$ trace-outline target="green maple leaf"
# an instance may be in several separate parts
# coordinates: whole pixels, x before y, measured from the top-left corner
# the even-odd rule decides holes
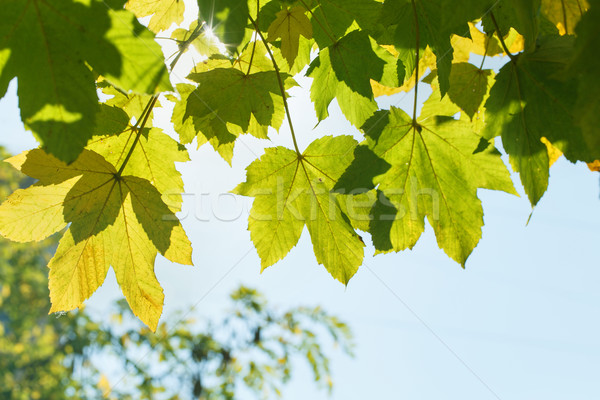
[[[407,76],[411,76],[415,68],[415,49],[418,41],[421,55],[428,45],[435,54],[440,83],[440,89],[443,96],[450,88],[449,79],[452,66],[453,50],[450,37],[454,34],[463,36],[469,32],[468,22],[482,17],[491,5],[491,1],[469,0],[454,1],[450,0],[435,1],[427,0],[414,0],[415,9],[414,9],[411,0],[388,0],[384,3],[382,15],[382,22],[392,33],[385,36],[382,40],[389,40],[391,44],[395,45],[406,68]],[[415,10],[417,15],[415,19]]]
[[[340,108],[348,120],[357,127],[361,126],[378,108],[373,96],[371,84],[371,79],[378,81],[383,78],[385,62],[377,56],[373,49],[368,35],[361,31],[352,31],[334,44],[320,51],[318,57],[311,63],[306,75],[314,78],[311,88],[311,99],[314,103],[319,121],[328,117],[328,106],[334,98],[338,101]]]
[[[516,56],[502,68],[486,102],[486,128],[483,134],[488,138],[501,135],[503,146],[509,155],[512,166],[519,173],[526,192],[533,206],[537,203],[547,188],[549,172],[549,160],[546,146],[542,141],[543,136],[564,153],[565,157],[573,162],[578,160],[591,162],[600,157],[600,147],[590,147],[577,122],[575,105],[577,101],[577,81],[560,79],[557,74],[566,66],[570,49],[572,49],[572,38],[556,36],[548,38],[540,43],[537,51]]]
[[[249,220],[249,228],[252,240],[261,259],[261,264],[263,269],[282,259],[298,242],[304,226],[308,228],[317,261],[324,266],[334,278],[346,284],[362,263],[364,243],[353,229],[347,217],[343,212],[338,202],[339,194],[329,192],[337,180],[353,159],[353,150],[357,143],[351,136],[327,136],[312,142],[300,157],[293,151],[283,147],[268,148],[263,156],[248,167],[246,181],[235,188],[234,193],[255,198]]]
[[[41,240],[69,226],[48,266],[50,270],[49,283],[52,306],[50,312],[67,311],[80,306],[102,283],[110,266],[115,270],[117,280],[135,314],[154,331],[162,311],[164,295],[154,273],[154,261],[158,251],[173,262],[191,265],[191,248],[190,243],[174,213],[163,201],[160,194],[148,180],[132,175],[118,176],[116,168],[97,153],[85,149],[73,163],[68,165],[41,150],[33,150],[7,160],[16,168],[39,181],[27,189],[15,191],[0,207],[0,234],[12,240],[22,242]]]
[[[153,15],[148,23],[148,28],[155,32],[166,30],[174,23],[178,25],[183,22],[185,9],[185,5],[183,0],[127,0],[126,8],[134,13],[139,18]]]
[[[424,229],[424,218],[433,227],[439,246],[452,258],[463,265],[481,238],[481,228],[483,224],[483,210],[477,195],[478,187],[515,193],[509,174],[500,158],[500,154],[493,146],[483,151],[476,152],[482,143],[481,137],[470,131],[468,123],[446,116],[439,116],[425,113],[415,122],[402,110],[392,107],[391,111],[379,111],[363,127],[367,137],[367,146],[372,152],[369,158],[357,157],[353,168],[372,178],[372,185],[363,188],[370,189],[377,185],[377,189],[381,194],[371,210],[371,221],[369,227],[377,252],[398,251],[411,248],[416,244]],[[372,153],[388,164],[373,168]],[[346,191],[356,188],[346,186]]]
[[[26,1],[7,1],[2,4],[3,22],[0,26],[0,95],[4,95],[9,81],[16,76],[18,80],[18,94],[22,120],[38,139],[46,150],[65,161],[73,161],[85,145],[93,132],[97,107],[97,97],[94,84],[95,78],[86,63],[95,71],[125,90],[148,93],[171,89],[160,46],[154,42],[152,34],[136,21],[133,14],[125,10],[114,11],[101,1],[45,0]]]
[[[231,152],[223,150],[221,154],[226,161],[231,162],[232,151],[235,140],[240,134],[249,133],[260,138],[266,138],[268,128],[272,127],[278,130],[283,120],[284,110],[280,89],[277,80],[276,71],[259,72],[247,74],[235,68],[217,68],[212,70],[200,73],[193,73],[187,78],[198,83],[198,87],[187,94],[178,107],[175,128],[177,132],[184,131],[189,132],[191,128],[202,135],[219,151],[223,145],[230,146]],[[291,85],[292,80],[284,73],[287,88]],[[183,117],[179,118],[182,108],[186,108]],[[203,144],[205,140],[199,140],[199,144]],[[186,86],[181,88],[186,91]]]
[[[290,9],[285,9],[277,13],[277,17],[268,28],[268,41],[274,41],[281,38],[281,50],[282,54],[287,61],[289,66],[293,66],[295,60],[298,54],[301,35],[308,39],[312,38],[312,28],[311,23],[305,13],[305,7],[297,6]]]

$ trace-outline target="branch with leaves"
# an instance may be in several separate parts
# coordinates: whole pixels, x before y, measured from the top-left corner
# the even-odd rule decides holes
[[[600,158],[600,113],[597,46],[600,22],[600,0],[459,0],[356,0],[302,0],[287,2],[272,0],[198,0],[198,19],[183,28],[184,0],[138,1],[85,1],[34,0],[7,6],[0,28],[0,91],[3,95],[11,78],[18,79],[21,116],[42,147],[8,159],[9,164],[39,181],[33,187],[13,193],[0,208],[0,234],[15,241],[37,241],[68,227],[50,264],[51,312],[77,308],[97,289],[112,266],[131,309],[153,330],[162,312],[163,292],[152,270],[157,253],[176,263],[191,264],[191,245],[176,216],[181,207],[183,183],[173,163],[189,160],[184,144],[210,145],[230,165],[237,139],[245,133],[264,140],[287,119],[295,148],[272,147],[248,166],[246,179],[233,192],[255,198],[248,225],[263,270],[287,256],[307,226],[317,260],[335,278],[346,285],[362,264],[365,244],[358,230],[369,233],[377,253],[397,252],[415,247],[428,222],[434,230],[439,247],[463,267],[481,238],[484,208],[477,194],[481,188],[517,194],[494,141],[498,136],[534,207],[547,189],[550,165],[562,154],[571,162],[593,163]],[[335,133],[317,139],[305,149],[299,148],[287,97],[297,75],[313,78],[310,93],[318,121],[328,118],[331,103],[336,100],[345,118],[363,134],[363,141]],[[158,32],[179,44],[170,69],[184,56],[202,57],[184,81],[170,77],[159,45],[153,40]],[[174,102],[172,121],[178,141],[153,125],[153,108],[165,101]],[[381,109],[375,98],[413,90],[413,110]],[[508,56],[498,74],[483,67],[486,58]],[[433,92],[419,111],[418,88],[427,83]],[[150,17],[146,28],[134,18]],[[484,57],[475,66],[472,55]]]

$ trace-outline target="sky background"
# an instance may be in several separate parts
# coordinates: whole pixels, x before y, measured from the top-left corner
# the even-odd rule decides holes
[[[285,259],[260,274],[260,263],[246,227],[251,200],[226,194],[245,178],[245,167],[263,153],[263,148],[280,145],[292,147],[289,131],[285,122],[279,134],[271,133],[271,141],[261,141],[246,135],[238,140],[231,168],[207,145],[197,150],[194,145],[188,147],[192,161],[179,165],[186,187],[181,221],[192,242],[194,267],[175,265],[158,256],[155,271],[165,291],[165,309],[161,320],[175,325],[174,310],[195,307],[194,315],[200,318],[220,318],[228,304],[228,294],[240,284],[260,289],[272,305],[281,310],[299,305],[320,306],[349,323],[356,337],[356,356],[353,360],[332,348],[332,368],[335,387],[331,397],[324,391],[316,391],[309,369],[299,364],[294,380],[285,388],[283,399],[433,399],[600,399],[600,271],[598,263],[600,248],[600,204],[599,174],[589,171],[585,163],[571,164],[562,157],[552,168],[549,188],[526,225],[531,209],[516,174],[512,176],[521,197],[485,190],[478,191],[484,207],[483,238],[463,269],[440,250],[429,225],[414,250],[373,257],[373,246],[366,247],[364,264],[346,287],[334,280],[315,260],[308,232],[304,232],[298,244]],[[300,79],[300,87],[292,89],[291,111],[301,150],[323,134],[350,134],[359,136],[332,103],[329,119],[318,125],[308,93],[310,79]],[[0,103],[0,143],[15,153],[38,146],[20,122],[15,80]],[[112,270],[103,286],[88,301],[89,310],[99,316],[120,293]],[[381,100],[381,106],[397,105],[410,112],[413,94],[400,94]],[[157,112],[153,123],[172,134],[169,107]],[[185,76],[184,62],[174,75]],[[498,67],[498,61],[485,65]],[[367,233],[364,242],[371,243]]]

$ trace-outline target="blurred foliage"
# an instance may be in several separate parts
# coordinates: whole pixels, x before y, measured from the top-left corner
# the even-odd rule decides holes
[[[49,399],[204,399],[209,400],[238,398],[242,392],[246,398],[262,398],[281,396],[283,386],[290,380],[295,362],[304,359],[310,367],[319,386],[331,390],[332,386],[328,348],[335,345],[348,355],[352,355],[352,336],[348,325],[319,308],[298,307],[282,312],[270,307],[263,296],[255,290],[242,286],[231,294],[232,308],[225,313],[222,320],[201,323],[190,318],[190,312],[179,312],[173,323],[160,323],[156,333],[140,326],[124,300],[115,303],[112,317],[103,322],[93,321],[84,309],[63,314],[47,315],[50,307],[46,264],[56,249],[57,240],[54,236],[42,242],[22,244],[0,240],[0,400]],[[17,188],[31,185],[33,181],[6,165],[0,165],[0,201]],[[9,155],[0,147],[0,157],[5,158]]]

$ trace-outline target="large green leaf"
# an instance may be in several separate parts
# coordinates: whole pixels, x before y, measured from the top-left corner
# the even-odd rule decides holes
[[[259,72],[247,74],[235,68],[217,68],[206,72],[191,74],[188,78],[198,83],[198,87],[181,100],[178,112],[184,107],[185,111],[183,117],[177,122],[175,127],[177,131],[192,128],[197,132],[202,134],[217,150],[224,145],[232,146],[238,135],[245,133],[250,133],[259,138],[266,138],[269,125],[279,130],[284,116],[284,110],[281,91],[274,71]],[[230,163],[232,153],[224,152],[220,154]],[[283,79],[287,80],[287,75],[283,75]]]
[[[28,1],[2,1],[2,20],[0,27],[0,95],[4,94],[9,81],[16,76],[18,80],[19,104],[23,121],[40,141],[46,150],[63,160],[69,162],[74,160],[92,135],[97,109],[97,97],[94,84],[95,78],[88,66],[121,88],[138,92],[152,93],[171,89],[160,46],[153,41],[153,35],[136,21],[133,14],[124,10],[113,10],[101,1],[47,0],[32,0]]]
[[[483,210],[477,195],[477,188],[495,189],[515,193],[507,170],[500,158],[500,153],[492,146],[482,151],[478,151],[482,143],[481,137],[470,131],[468,123],[446,116],[439,116],[425,113],[415,122],[401,109],[392,107],[390,111],[379,111],[363,127],[367,137],[367,144],[363,145],[371,150],[358,153],[353,167],[371,178],[371,186],[363,186],[364,191],[376,186],[380,194],[371,211],[370,231],[376,248],[379,252],[398,251],[411,248],[416,244],[424,229],[424,218],[433,227],[439,246],[452,258],[463,265],[481,238],[481,228],[483,224]],[[381,158],[390,166],[374,161],[374,156]],[[348,181],[345,186],[346,191],[356,190]]]
[[[357,142],[350,136],[335,137],[327,136],[312,142],[300,157],[293,151],[282,147],[268,148],[263,156],[248,167],[246,181],[234,189],[234,193],[255,198],[249,219],[249,228],[252,240],[260,257],[263,269],[282,259],[297,244],[305,224],[309,231],[317,261],[324,266],[334,278],[346,284],[362,263],[364,243],[354,230],[338,202],[339,194],[329,192],[337,180],[353,159],[353,150]]]

